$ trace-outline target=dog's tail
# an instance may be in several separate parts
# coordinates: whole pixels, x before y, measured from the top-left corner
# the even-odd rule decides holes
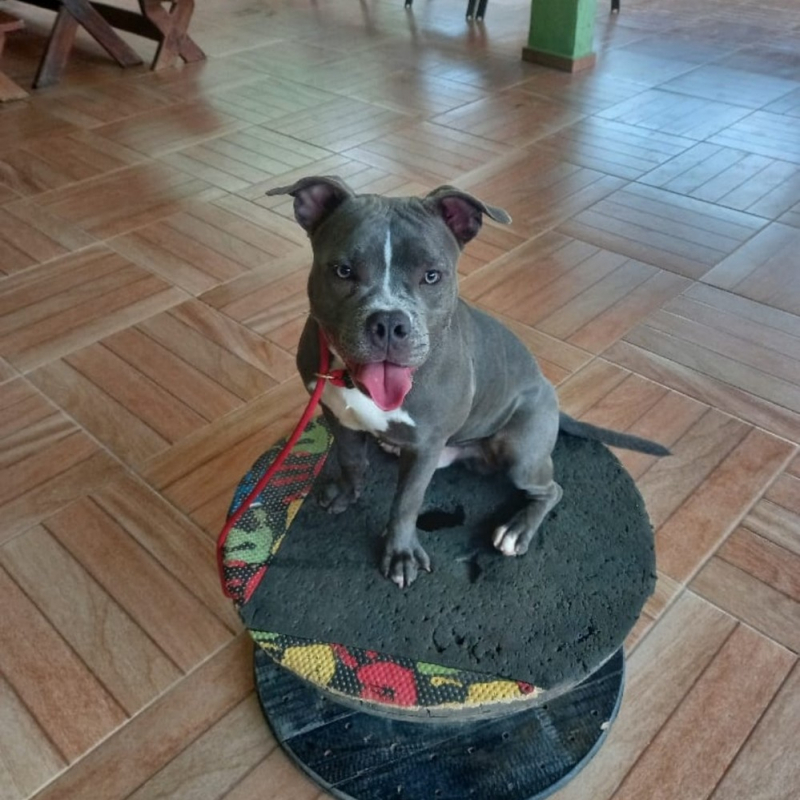
[[[599,441],[607,445],[657,456],[666,456],[671,454],[670,450],[659,443],[640,437],[592,425],[575,419],[564,412],[560,412],[559,417],[560,429],[565,432],[583,438]]]

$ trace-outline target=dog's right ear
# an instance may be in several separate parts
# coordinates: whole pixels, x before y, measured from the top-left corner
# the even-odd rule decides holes
[[[354,196],[354,192],[340,179],[336,177],[324,177],[314,176],[300,179],[291,186],[273,188],[265,193],[269,196],[287,194],[294,197],[294,211],[297,222],[308,232],[312,233],[320,223],[346,199]]]

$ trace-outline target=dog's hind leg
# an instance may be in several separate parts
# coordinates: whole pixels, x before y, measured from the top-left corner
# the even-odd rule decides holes
[[[558,433],[558,413],[549,413],[549,403],[544,409],[531,401],[525,401],[519,407],[503,430],[496,435],[492,444],[493,449],[499,450],[498,455],[508,466],[509,476],[516,487],[525,492],[530,502],[510,520],[496,529],[493,535],[493,544],[503,555],[516,556],[526,553],[532,540],[546,516],[562,497],[562,487],[553,479],[553,465],[551,455]]]

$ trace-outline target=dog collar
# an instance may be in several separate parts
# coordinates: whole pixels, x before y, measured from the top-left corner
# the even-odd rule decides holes
[[[327,366],[332,362],[332,352],[328,342],[328,338],[318,323],[320,358],[320,371],[315,373],[315,377],[328,381],[334,386],[352,389],[355,388],[355,384],[346,368],[336,369],[328,369]]]

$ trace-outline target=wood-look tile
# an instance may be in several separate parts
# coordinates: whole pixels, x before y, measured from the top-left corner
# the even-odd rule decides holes
[[[250,124],[255,125],[313,108],[321,104],[335,99],[335,95],[306,84],[271,76],[267,79],[262,78],[235,86],[210,95],[206,100],[212,107],[228,116],[234,117]]]
[[[224,800],[258,800],[263,794],[263,787],[269,784],[270,800],[318,800],[320,796],[319,786],[303,773],[281,748],[276,747],[268,756],[224,796]]]
[[[308,311],[307,283],[309,256],[299,255],[286,261],[276,261],[267,269],[259,270],[202,295],[202,301],[265,337],[270,338],[275,331],[293,320],[305,321]]]
[[[36,800],[55,800],[66,797],[102,797],[111,800],[123,800],[183,751],[187,745],[222,718],[252,691],[252,644],[248,634],[242,633],[219,650],[130,721],[41,791]],[[118,768],[124,763],[125,769]]]
[[[0,568],[0,591],[3,597],[4,613],[0,617],[0,631],[4,644],[0,651],[0,668],[22,702],[67,761],[74,761],[125,721],[125,713],[81,660],[4,569]]]
[[[647,87],[635,80],[635,76],[624,77],[619,75],[609,76],[598,70],[588,70],[574,74],[568,74],[554,70],[544,70],[529,79],[517,85],[517,89],[546,97],[553,100],[575,106],[580,110],[593,113],[618,104],[645,91]]]
[[[631,373],[593,405],[581,416],[581,420],[596,425],[622,431],[629,428],[666,398],[669,392],[666,388]]]
[[[785,595],[741,569],[715,556],[701,570],[690,585],[691,589],[708,600],[796,653],[800,652],[800,603]]]
[[[215,536],[221,528],[235,488],[247,470],[263,452],[292,430],[297,421],[301,406],[306,403],[306,393],[298,378],[287,381],[256,400],[216,421],[164,452],[152,458],[141,470],[145,479],[164,496]]]
[[[65,767],[65,760],[50,741],[35,719],[6,680],[0,676],[0,773],[3,777],[3,796],[11,800],[23,800]]]
[[[109,245],[122,255],[193,294],[198,294],[297,250],[298,244],[271,230],[215,204],[195,204],[192,208],[110,241]],[[277,216],[266,210],[261,210],[261,216],[269,224],[269,217]],[[283,222],[277,217],[271,227],[278,228]]]
[[[232,89],[242,84],[253,81],[253,68],[246,63],[242,64],[233,58],[215,58],[198,62],[147,72],[136,77],[136,82],[148,87],[153,87],[160,93],[171,97],[177,102],[182,102],[202,96],[207,96]],[[202,6],[196,9],[196,13],[201,11]]]
[[[190,797],[194,800],[215,800],[235,785],[277,746],[275,739],[264,722],[264,717],[255,694],[251,694],[192,743],[161,770],[129,796],[131,800],[142,800],[159,797]]]
[[[800,202],[798,202],[777,220],[784,224],[793,226],[800,229]]]
[[[742,151],[707,143],[700,143],[640,178],[643,183],[768,218],[778,217],[800,201],[800,167],[793,164]]]
[[[765,106],[764,110],[769,112],[787,115],[791,117],[800,117],[800,87],[784,95],[780,98]]]
[[[796,666],[761,719],[750,737],[712,795],[713,800],[766,800],[770,798],[789,798],[800,783],[800,762],[795,756],[794,743],[800,736],[800,667]]]
[[[509,145],[524,146],[559,129],[577,122],[584,115],[575,108],[516,90],[511,90],[482,99],[445,113],[433,118],[435,123],[460,130],[468,130],[472,134],[493,141]]]
[[[0,148],[0,193],[3,187],[25,196],[30,196],[69,185],[133,165],[142,160],[141,154],[89,132],[79,131],[58,137],[54,142],[50,137],[34,139],[29,142],[25,136],[20,138],[19,146],[5,151]]]
[[[5,153],[18,147],[21,142],[28,142],[47,136],[61,137],[69,134],[77,128],[73,125],[60,119],[29,103],[16,103],[5,109],[0,115],[0,154]]]
[[[686,581],[733,529],[794,452],[793,445],[755,428],[709,473],[703,482],[693,488],[692,495],[656,530],[656,550],[660,569],[677,580]],[[646,489],[650,487],[647,476],[661,464],[654,467],[640,479],[646,502],[653,501]],[[679,450],[680,442],[673,449]]]
[[[715,133],[709,140],[712,143],[746,151],[768,157],[789,161],[796,164],[800,163],[800,133],[795,117],[764,111],[756,111],[737,122]]]
[[[122,83],[116,82],[109,82],[56,92],[50,97],[45,105],[48,113],[77,126],[89,129],[148,112],[174,103],[175,99],[157,89],[154,85],[141,81],[130,80]]]
[[[628,43],[617,45],[624,54],[635,54],[672,60],[678,60],[696,65],[723,59],[734,51],[738,45],[732,42],[720,42],[711,37],[698,37],[669,29],[674,26],[668,26],[657,32],[649,30],[647,36],[642,36]],[[678,79],[672,78],[669,83]],[[692,71],[684,74],[694,74]]]
[[[149,487],[129,473],[107,483],[91,495],[91,499],[112,518],[168,571],[193,594],[231,630],[238,631],[242,624],[231,602],[220,593],[215,551],[215,542]]]
[[[613,795],[626,775],[690,691],[696,680],[713,660],[736,626],[736,620],[691,593],[684,593],[670,608],[638,645],[628,660],[625,692],[618,717],[611,727],[608,737],[594,758],[559,793],[558,800],[605,800]]]
[[[293,359],[287,353],[196,300],[81,350],[30,374],[33,382],[125,461],[136,465],[200,429],[208,422],[272,388],[277,382],[295,374]]]
[[[792,359],[791,351],[783,352],[747,339],[745,330],[738,331],[741,335],[698,321],[693,315],[702,316],[703,308],[679,298],[674,304],[650,315],[643,324],[643,328],[627,337],[628,341],[646,347],[663,337],[672,343],[662,350],[657,343],[653,348],[656,352],[671,352],[683,346],[690,352],[701,347],[712,354],[706,359],[717,363],[712,367],[719,378],[724,368],[728,374],[730,382],[769,400],[797,411],[800,405],[795,397],[797,385],[800,381],[800,360]]]
[[[117,474],[120,466],[68,418],[32,388],[27,381],[19,378],[0,385],[0,447],[3,453],[0,468],[0,506],[2,510],[3,524],[0,541],[6,541]]]
[[[45,524],[48,530],[136,623],[181,670],[188,671],[228,641],[232,634],[212,613],[198,602],[198,598],[179,582],[118,523],[95,503],[87,499],[75,503],[47,520]]]
[[[405,177],[391,174],[383,170],[338,154],[332,154],[301,169],[294,169],[282,175],[256,184],[237,193],[238,197],[248,200],[262,207],[273,211],[291,222],[296,235],[304,233],[296,224],[293,208],[293,199],[287,195],[266,196],[266,192],[271,189],[290,185],[296,181],[309,175],[335,175],[344,181],[356,192],[378,192],[388,194],[424,194],[431,190],[434,186],[421,186]],[[231,200],[230,196],[216,202],[223,204]]]
[[[800,302],[797,298],[800,282],[796,267],[796,255],[800,240],[800,229],[776,223],[772,223],[704,276],[703,281],[726,290],[800,316]]]
[[[329,156],[329,151],[262,127],[254,126],[224,136],[216,137],[199,144],[162,156],[161,161],[227,191],[238,192],[290,171],[309,166]]]
[[[606,197],[559,226],[560,232],[691,278],[699,278],[736,250],[766,224],[765,219],[640,184],[631,184]]]
[[[502,321],[528,348],[535,357],[543,373],[553,384],[559,384],[571,375],[584,366],[592,359],[591,354],[560,341],[524,324],[498,314],[488,309],[483,309]]]
[[[505,226],[486,221],[483,225],[479,235],[468,244],[463,251],[458,263],[458,272],[464,276],[469,275],[478,269],[494,261],[524,243],[525,239]]]
[[[463,130],[429,122],[422,122],[401,129],[344,152],[346,156],[393,174],[433,186],[443,183],[457,182],[459,177],[491,161],[496,157],[509,151],[508,147],[465,132]]]
[[[796,82],[779,77],[749,72],[715,64],[706,64],[662,84],[661,89],[708,100],[743,106],[752,109],[758,109],[800,87]]]
[[[720,558],[750,574],[796,601],[800,602],[800,556],[743,527],[739,527],[726,540],[717,553]]]
[[[698,680],[676,711],[658,733],[613,796],[615,800],[646,798],[654,800],[672,800],[676,798],[706,798],[710,795],[776,693],[796,661],[792,654],[770,640],[741,625],[736,629]],[[675,762],[680,759],[681,769],[675,769]],[[748,692],[742,693],[742,685],[748,685]],[[725,724],[721,727],[719,722],[724,716]]]
[[[638,479],[638,486],[644,497],[651,520],[657,531],[683,504],[690,496],[745,438],[750,430],[749,426],[733,418],[710,409],[672,446],[672,455],[657,462]]]
[[[602,54],[600,65],[604,74],[615,77],[619,76],[636,81],[644,86],[654,86],[679,75],[693,68],[695,64],[690,61],[684,61],[671,55],[669,57],[635,52],[621,48],[614,48]]]
[[[580,417],[626,380],[629,374],[627,371],[600,359],[593,359],[559,387],[559,401],[561,409],[572,416]]]
[[[340,153],[391,132],[405,121],[414,119],[408,115],[350,98],[338,98],[310,109],[287,115],[279,120],[266,123],[262,126],[275,132],[303,140],[317,146]]]
[[[797,413],[734,386],[724,380],[710,376],[696,365],[686,366],[678,360],[657,354],[647,349],[633,345],[624,340],[616,343],[603,353],[604,358],[632,371],[668,386],[706,404],[711,405],[789,439],[796,439],[800,418]]]
[[[740,71],[769,75],[789,80],[800,80],[800,59],[795,49],[783,49],[778,46],[773,47],[764,42],[739,48],[733,53],[717,61],[720,66],[727,67]]]
[[[91,245],[95,243],[94,238],[72,225],[26,201],[21,201],[7,204],[0,209],[0,273],[11,274]]]
[[[795,555],[800,555],[800,480],[790,472],[791,465],[785,474],[779,477],[745,518],[744,523],[748,529]]]
[[[785,346],[792,338],[779,335],[771,336],[769,331],[757,330],[755,336],[762,334],[772,344],[785,348],[785,352],[746,338],[748,331],[744,325],[736,334],[724,329],[728,319],[714,320],[713,313],[703,317],[704,306],[680,301],[674,306],[680,314],[671,314],[667,311],[656,312],[625,336],[625,342],[730,386],[732,397],[738,394],[735,390],[764,403],[780,412],[797,415],[800,410],[800,390],[798,386],[798,363],[790,354],[798,352]],[[695,314],[706,321],[701,322],[681,314]],[[611,360],[616,360],[612,352],[607,352]],[[790,438],[797,439],[796,432]]]
[[[722,132],[722,138],[726,138],[727,132],[737,122],[751,113],[749,109],[717,101],[683,95],[657,89],[653,89],[597,113],[602,118],[699,141]]]
[[[0,352],[7,361],[22,371],[30,370],[180,302],[187,296],[169,284],[104,247],[95,246],[13,276],[0,283]]]
[[[39,526],[8,542],[0,550],[0,562],[42,613],[120,705],[129,716],[136,712],[174,682],[182,674],[177,667],[87,573],[84,568],[63,549],[43,527]]]
[[[682,153],[695,144],[694,140],[657,131],[647,130],[617,121],[603,119],[595,116],[581,121],[537,142],[536,146],[563,160],[608,174],[631,180],[636,179]]]
[[[388,74],[378,75],[368,82],[351,88],[345,88],[344,92],[360,100],[388,107],[404,113],[423,114],[429,118],[467,104],[484,98],[487,94],[477,87],[440,77],[433,80],[424,69],[405,69]]]
[[[549,285],[583,264],[591,262],[584,270],[601,276],[626,262],[625,258],[616,254],[606,253],[593,245],[572,239],[556,232],[549,232],[526,242],[507,255],[492,263],[491,268],[478,271],[461,281],[461,294],[467,299],[480,302],[493,310],[503,312],[513,308],[524,292],[524,299],[528,301],[536,297],[535,288],[528,286],[532,272],[539,288]],[[528,318],[526,302],[519,302],[524,318]]]
[[[244,121],[211,107],[202,100],[188,103],[169,105],[122,120],[98,127],[94,130],[98,135],[148,156],[158,156],[217,136],[224,135],[245,125]]]
[[[106,238],[133,230],[183,210],[196,201],[212,200],[222,196],[223,190],[163,164],[153,163],[133,167],[38,196],[36,202],[50,212],[80,227],[97,238]]]

